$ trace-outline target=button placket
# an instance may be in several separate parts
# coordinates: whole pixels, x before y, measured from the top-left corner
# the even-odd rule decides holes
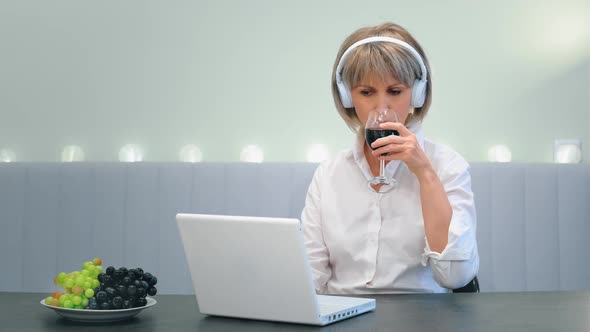
[[[368,241],[367,245],[369,249],[367,259],[369,263],[369,268],[367,272],[367,280],[366,284],[370,286],[374,277],[376,273],[377,256],[378,252],[379,242],[379,233],[381,228],[382,220],[382,215],[380,206],[381,200],[383,195],[379,193],[375,193],[372,203],[375,213],[375,217],[370,220],[368,232]]]

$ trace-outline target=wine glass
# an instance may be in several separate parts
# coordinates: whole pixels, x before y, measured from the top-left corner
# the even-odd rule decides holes
[[[365,127],[365,139],[368,146],[373,150],[376,150],[370,145],[379,138],[395,135],[399,136],[399,131],[388,129],[382,129],[380,126],[381,123],[392,122],[399,122],[394,111],[387,109],[370,112]],[[379,191],[380,192],[387,192],[396,187],[397,185],[397,181],[391,177],[385,175],[385,160],[380,159],[380,170],[379,175],[369,180],[367,185],[383,185]]]

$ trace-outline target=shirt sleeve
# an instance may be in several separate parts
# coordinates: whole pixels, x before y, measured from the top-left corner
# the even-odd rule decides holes
[[[474,278],[479,268],[479,258],[476,240],[476,214],[473,193],[471,189],[471,180],[468,163],[458,156],[439,176],[446,192],[452,208],[452,216],[449,228],[447,247],[440,253],[432,251],[425,238],[426,244],[422,258],[422,262],[424,266],[430,265],[436,282],[441,286],[450,289],[461,288]]]
[[[316,292],[320,293],[326,293],[327,283],[331,276],[331,269],[329,263],[329,253],[324,241],[321,218],[320,203],[320,181],[321,165],[316,171],[310,185],[306,196],[305,205],[301,217],[304,234],[305,244],[316,288]]]

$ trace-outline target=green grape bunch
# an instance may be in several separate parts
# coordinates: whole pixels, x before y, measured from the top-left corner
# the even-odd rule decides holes
[[[94,296],[94,289],[99,286],[98,275],[103,272],[102,265],[102,260],[99,258],[95,258],[91,261],[83,262],[81,271],[73,271],[69,273],[61,272],[54,278],[54,284],[63,288],[64,292],[57,291],[45,299],[45,304],[52,306],[74,309],[85,309],[89,304],[89,299]]]

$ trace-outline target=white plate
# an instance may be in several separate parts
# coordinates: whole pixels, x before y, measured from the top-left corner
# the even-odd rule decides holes
[[[106,310],[73,309],[51,306],[46,304],[44,299],[39,302],[44,306],[53,310],[59,315],[70,320],[82,322],[110,322],[123,320],[131,318],[137,315],[143,310],[157,304],[156,300],[150,297],[146,297],[147,302],[147,306],[126,309]]]

